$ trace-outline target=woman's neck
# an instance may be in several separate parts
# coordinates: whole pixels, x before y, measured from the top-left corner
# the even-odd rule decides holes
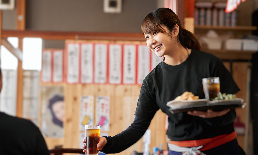
[[[172,53],[164,56],[165,58],[164,62],[169,65],[175,66],[180,64],[184,62],[189,56],[191,52],[191,50],[186,48],[182,46],[180,46],[180,47],[173,50],[173,52],[170,52]]]

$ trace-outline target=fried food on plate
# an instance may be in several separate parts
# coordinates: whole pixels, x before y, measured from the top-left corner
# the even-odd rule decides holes
[[[173,100],[168,102],[167,105],[171,108],[175,109],[176,108],[182,108],[191,106],[196,105],[204,105],[208,102],[207,101],[206,99],[200,100],[199,101],[199,96],[195,96],[192,92],[185,91],[182,95],[177,97]]]
[[[190,101],[197,100],[199,99],[199,96],[193,96],[195,95],[191,92],[185,91],[187,92],[185,92],[180,96],[177,97],[173,100],[177,101],[181,101],[188,100]]]

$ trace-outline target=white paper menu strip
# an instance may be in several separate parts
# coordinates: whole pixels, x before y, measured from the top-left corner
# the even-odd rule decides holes
[[[52,56],[52,52],[49,50],[45,51],[43,51],[42,54],[42,73],[41,78],[42,82],[51,82],[51,77],[52,69],[51,64]]]
[[[53,59],[54,57],[53,66],[53,82],[63,82],[63,51],[61,50],[55,50],[57,51],[53,51]]]
[[[138,77],[137,82],[138,84],[142,84],[143,81],[145,77],[150,71],[150,52],[149,48],[145,45],[139,45],[138,48]]]
[[[94,68],[95,66],[94,75],[95,75],[94,78],[94,82],[97,83],[106,83],[107,71],[107,45],[105,44],[95,44],[95,53]]]
[[[109,47],[109,82],[112,84],[121,84],[121,79],[122,59],[122,49],[121,44],[110,44]]]
[[[135,84],[136,74],[136,69],[135,71],[136,65],[136,45],[124,45],[124,49],[123,66],[123,83],[126,84]]]
[[[91,43],[85,43],[81,44],[81,83],[93,83],[93,44]]]
[[[79,81],[79,44],[75,43],[69,43],[67,47],[67,82],[70,83],[78,83]]]
[[[154,52],[150,52],[152,53],[151,58],[152,56],[151,61],[151,68],[154,69],[161,61],[162,63],[163,58],[162,57],[158,57]]]

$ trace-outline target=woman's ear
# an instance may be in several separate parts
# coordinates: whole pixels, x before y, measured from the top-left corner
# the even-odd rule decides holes
[[[179,33],[179,26],[177,24],[173,27],[172,34],[177,36]]]

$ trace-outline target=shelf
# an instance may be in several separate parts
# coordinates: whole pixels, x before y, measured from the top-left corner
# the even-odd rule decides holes
[[[203,49],[200,49],[208,52],[226,53],[231,54],[236,53],[241,54],[245,53],[243,54],[248,53],[256,53],[256,51],[250,51],[236,50],[224,50],[226,49],[217,50],[205,49],[207,48]]]
[[[196,29],[205,29],[209,30],[207,29],[223,30],[237,30],[250,31],[257,30],[257,27],[255,26],[201,26],[197,25],[193,27]]]
[[[202,51],[213,54],[214,55],[223,60],[230,60],[235,61],[233,60],[244,61],[250,61],[252,59],[252,55],[258,51],[244,51],[228,50],[212,50],[202,49]]]

